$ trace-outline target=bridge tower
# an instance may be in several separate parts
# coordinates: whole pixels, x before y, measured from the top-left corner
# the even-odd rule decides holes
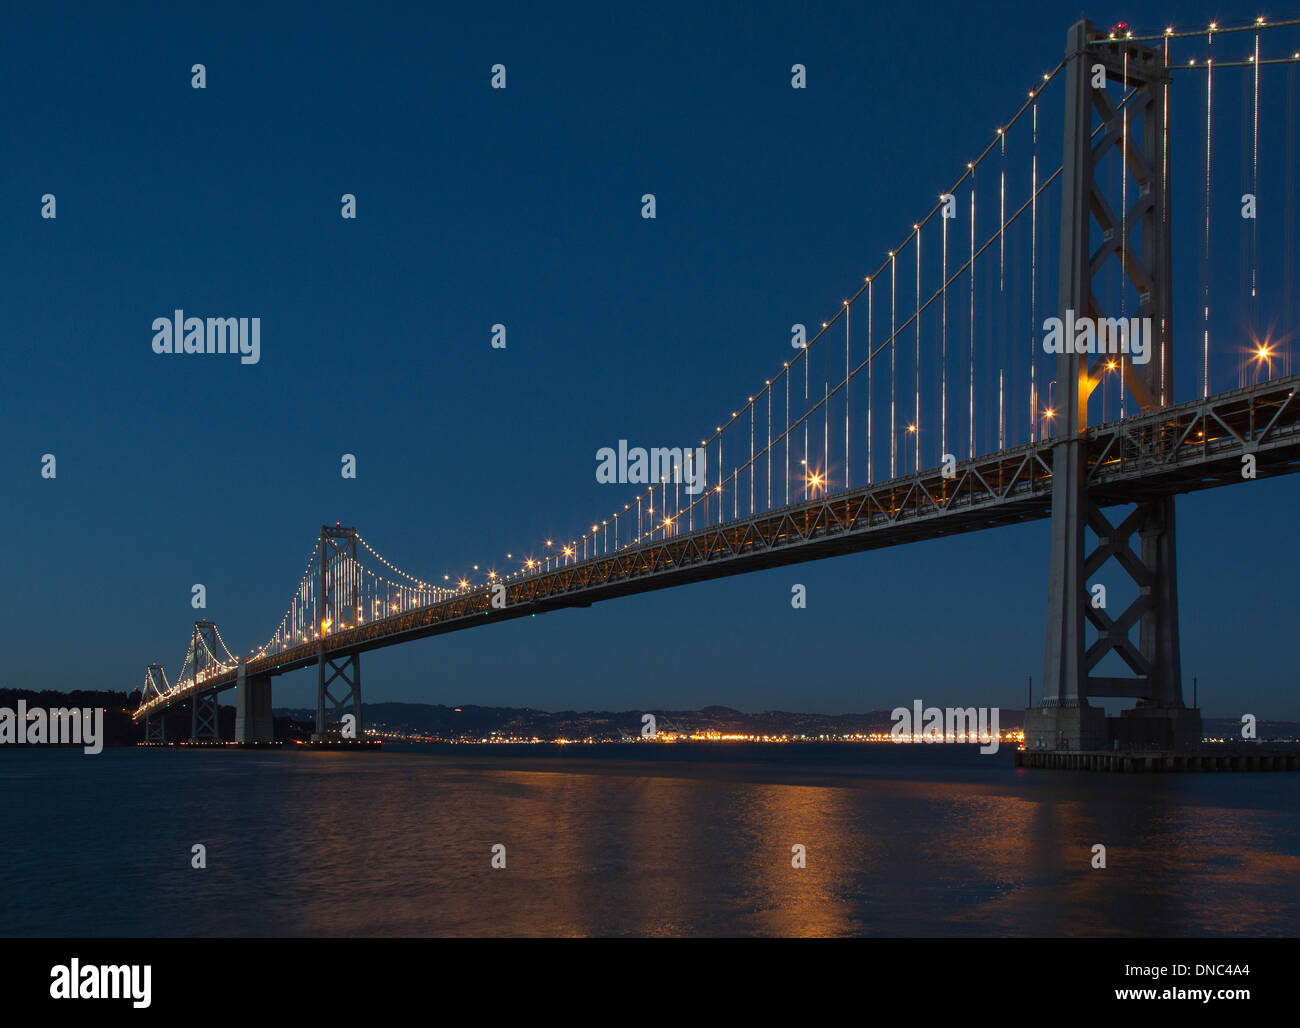
[[[1137,746],[1180,747],[1200,742],[1200,714],[1183,703],[1179,649],[1174,497],[1151,498],[1113,525],[1088,491],[1086,452],[1090,397],[1113,359],[1129,402],[1143,413],[1171,404],[1173,347],[1168,129],[1170,78],[1165,52],[1095,30],[1085,19],[1069,29],[1065,62],[1066,90],[1062,187],[1059,316],[1067,328],[1080,319],[1143,318],[1147,360],[1138,364],[1127,355],[1058,353],[1056,367],[1058,403],[1054,451],[1046,660],[1041,705],[1026,710],[1026,747],[1071,750]],[[1088,582],[1105,565],[1117,568],[1137,589],[1136,599],[1117,617],[1095,604]],[[1118,264],[1125,310],[1105,310],[1093,286],[1104,273],[1114,276]],[[1090,698],[1136,698],[1138,705],[1111,719]],[[1092,673],[1101,660],[1113,652],[1133,675],[1118,677]],[[1119,164],[1122,186],[1108,189],[1099,173]],[[1086,625],[1095,628],[1096,640],[1087,643]],[[1085,528],[1096,537],[1089,550]]]
[[[324,741],[328,736],[327,728],[331,722],[340,722],[348,715],[352,715],[355,738],[360,739],[362,732],[360,653],[327,656],[326,643],[329,632],[359,624],[359,598],[360,576],[357,563],[357,530],[353,527],[336,526],[321,527],[316,607],[318,638],[318,686],[316,728],[312,741]],[[342,693],[335,697],[332,687]],[[331,709],[327,720],[327,700]]]
[[[196,692],[191,699],[191,729],[190,742],[217,741],[220,737],[217,694],[213,692],[202,693]],[[204,619],[194,623],[191,642],[192,662],[196,682],[200,676],[200,671],[206,671],[216,666],[215,655],[218,643],[215,624]]]
[[[142,704],[154,697],[161,697],[166,690],[166,678],[161,666],[155,663],[147,666],[145,682],[142,688]],[[145,720],[145,743],[165,743],[164,711],[160,710],[156,715]]]

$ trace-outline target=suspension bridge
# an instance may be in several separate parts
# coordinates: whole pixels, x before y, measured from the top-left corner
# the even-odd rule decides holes
[[[163,741],[163,714],[187,706],[192,741],[218,737],[217,696],[236,689],[236,740],[247,744],[271,740],[271,679],[312,665],[318,669],[316,736],[328,740],[344,722],[361,733],[361,653],[425,637],[661,588],[1050,517],[1046,653],[1041,702],[1025,714],[1030,748],[1092,752],[1120,744],[1183,748],[1201,740],[1200,712],[1184,703],[1179,652],[1175,495],[1251,482],[1300,470],[1300,377],[1290,367],[1296,326],[1295,131],[1300,22],[1262,20],[1137,35],[1075,23],[1060,61],[1031,82],[1022,101],[903,237],[820,325],[792,327],[793,354],[691,449],[670,451],[658,478],[566,540],[539,540],[513,571],[417,578],[381,555],[353,526],[323,525],[288,608],[267,642],[236,656],[211,621],[195,623],[179,672],[148,665],[136,716],[151,741]],[[1132,698],[1136,706],[1111,718],[1089,699]],[[1096,602],[1102,577],[1122,605]]]

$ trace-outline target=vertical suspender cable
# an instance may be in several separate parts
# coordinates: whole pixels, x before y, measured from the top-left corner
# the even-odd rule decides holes
[[[1005,132],[1001,127],[998,131],[1000,142],[1000,194],[999,217],[999,308],[1000,315],[999,354],[998,425],[998,450],[1005,449],[1004,378],[1007,363],[1006,356],[1007,344],[1005,282],[1005,220],[1006,138]]]
[[[1210,256],[1211,246],[1212,180],[1211,157],[1212,123],[1212,58],[1207,58],[1206,75],[1206,101],[1205,196],[1204,242],[1202,260],[1203,351],[1202,366],[1202,399],[1207,398],[1209,393],[1210,313]],[[1212,46],[1213,36],[1211,32],[1207,44]]]
[[[1296,66],[1293,62],[1288,69],[1285,142],[1284,236],[1283,297],[1283,322],[1295,325],[1297,316],[1295,304],[1294,268],[1295,188],[1296,142],[1295,122],[1296,118]],[[1283,373],[1288,375],[1292,373],[1291,346],[1282,349]]]
[[[1032,110],[1033,155],[1031,169],[1031,227],[1030,336],[1030,424],[1029,438],[1031,442],[1037,441],[1038,405],[1036,386],[1037,340],[1038,325],[1037,318],[1037,302],[1038,286],[1036,265],[1037,249],[1037,217],[1036,213],[1038,146],[1037,115],[1037,99],[1035,98]]]
[[[896,301],[896,264],[892,251],[890,255],[890,271],[891,277],[890,290],[890,336],[889,343],[891,351],[890,414],[890,478],[896,477],[896,390],[896,317],[895,313]]]
[[[947,452],[946,439],[947,390],[947,307],[946,298],[947,276],[947,217],[941,217],[941,351],[941,407],[940,456],[941,462]]]
[[[1128,242],[1127,229],[1127,194],[1128,104],[1124,102],[1122,113],[1121,184],[1121,224],[1119,278],[1121,319],[1125,318],[1128,290],[1125,284],[1127,247]],[[1128,49],[1125,45],[1123,61],[1123,78],[1122,101],[1128,100],[1128,79],[1127,75]],[[1122,420],[1125,416],[1126,400],[1125,390],[1122,374],[1119,389],[1119,415]],[[1122,353],[1117,355],[1121,371],[1125,367],[1126,355]],[[1084,316],[1087,312],[1079,312],[1080,316]],[[1144,239],[1144,245],[1148,245]]]
[[[975,175],[974,166],[970,164],[971,178],[970,228],[970,266],[969,270],[970,284],[969,315],[970,319],[969,332],[969,378],[968,444],[970,460],[975,458],[974,414],[975,350]]]
[[[873,455],[872,422],[873,396],[873,369],[874,361],[872,327],[872,281],[868,277],[867,354],[868,388],[867,393],[867,485],[872,484],[874,480],[873,473]]]
[[[1253,158],[1252,177],[1252,193],[1256,202],[1256,217],[1252,219],[1251,268],[1252,327],[1258,331],[1259,325],[1256,316],[1258,252],[1258,215],[1259,191],[1258,187],[1259,151],[1259,33],[1255,37],[1254,60]]]
[[[916,245],[916,302],[915,325],[915,402],[914,445],[915,453],[913,471],[918,474],[920,467],[920,447],[921,425],[920,390],[921,313],[921,234],[920,225],[915,227]]]

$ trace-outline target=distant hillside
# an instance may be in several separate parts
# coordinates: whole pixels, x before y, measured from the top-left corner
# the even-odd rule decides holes
[[[444,739],[481,739],[495,735],[520,738],[620,738],[622,734],[639,735],[644,711],[547,711],[531,708],[490,707],[466,704],[459,707],[412,703],[362,704],[363,719],[367,727]],[[804,736],[842,736],[890,731],[894,723],[888,710],[829,715],[779,711],[749,713],[722,706],[709,706],[699,710],[655,710],[659,731],[714,732],[721,734]],[[1300,738],[1300,722],[1260,721],[1258,730],[1261,740]],[[1239,738],[1240,722],[1229,719],[1205,719],[1205,735],[1217,738]],[[1023,709],[1001,708],[998,727],[1003,731],[1018,731],[1023,725]],[[296,722],[312,722],[316,712],[305,708],[275,708],[274,715]]]
[[[549,738],[621,737],[621,730],[633,736],[641,732],[644,711],[546,711],[530,708],[507,708],[472,705],[452,706],[402,703],[363,704],[363,719],[368,728],[387,728],[410,734],[422,734],[440,738],[484,738],[494,733],[504,736]],[[888,730],[892,722],[887,711],[834,715],[774,711],[752,714],[717,705],[698,710],[655,710],[659,731],[716,732],[725,734],[840,735]],[[313,710],[300,708],[277,708],[273,714],[305,722],[314,718]]]
[[[621,738],[623,734],[640,735],[643,711],[547,711],[531,708],[490,707],[468,704],[460,707],[413,703],[363,703],[363,718],[368,727],[406,735],[452,740],[484,739],[492,736],[522,738]],[[777,711],[749,713],[722,706],[711,706],[698,710],[655,710],[659,730],[664,732],[715,733],[724,735],[841,736],[887,732],[894,726],[888,710],[830,715]],[[0,707],[16,708],[19,697],[30,707],[106,707],[104,744],[108,746],[132,745],[143,740],[143,726],[132,723],[130,715],[138,706],[140,693],[97,691],[29,691],[0,688]],[[280,740],[310,736],[316,711],[306,708],[275,708],[275,737]],[[1258,736],[1261,741],[1300,740],[1300,722],[1259,720]],[[1239,719],[1206,718],[1203,731],[1206,738],[1241,739]],[[186,705],[166,715],[168,740],[187,739],[190,731],[190,713]],[[1023,710],[1003,707],[998,720],[1001,731],[1016,731],[1022,727]],[[234,707],[224,703],[218,708],[222,739],[234,738]]]

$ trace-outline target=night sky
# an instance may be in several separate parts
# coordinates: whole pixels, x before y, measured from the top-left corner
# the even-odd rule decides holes
[[[281,618],[322,522],[350,524],[399,567],[429,580],[495,566],[553,536],[569,538],[626,501],[635,487],[596,484],[594,452],[621,439],[666,446],[694,444],[790,356],[789,325],[821,322],[883,257],[1059,57],[1078,2],[1025,4],[494,5],[433,12],[420,5],[220,5],[220,9],[117,12],[65,6],[5,12],[0,30],[0,265],[6,381],[0,412],[0,523],[8,537],[0,614],[4,687],[136,689],[151,660],[176,673],[195,617],[190,586],[206,585],[209,616],[238,653],[264,641]],[[1047,588],[1046,521],[632,597],[386,649],[363,657],[364,699],[588,709],[738,708],[843,712],[928,702],[1024,707],[1029,674],[1040,687]],[[1297,478],[1281,478],[1180,498],[1178,508],[1183,673],[1188,701],[1195,674],[1206,715],[1300,718],[1294,656]],[[155,355],[150,324],[178,307],[195,316],[261,316],[261,361]],[[1089,11],[1098,26],[1125,19],[1144,32],[1278,13],[1195,1]],[[275,706],[314,705],[315,669],[275,679]],[[357,455],[357,480],[340,477],[341,454]],[[807,66],[808,89],[791,89],[791,64]],[[808,586],[807,610],[791,609],[792,584]],[[340,218],[341,194],[355,194],[358,218]],[[507,66],[507,89],[489,88],[494,63]],[[42,454],[57,455],[57,479],[41,478]],[[192,64],[206,65],[207,89],[191,89]],[[43,194],[57,196],[57,219],[40,218]],[[656,194],[657,219],[641,218],[643,193]],[[507,325],[507,348],[489,346],[493,324]]]

